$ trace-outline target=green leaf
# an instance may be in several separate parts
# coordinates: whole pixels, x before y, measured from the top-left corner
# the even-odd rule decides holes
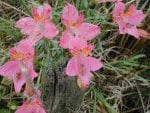
[[[100,91],[98,91],[94,88],[93,87],[94,96],[96,96],[97,100],[99,100],[106,108],[108,112],[109,113],[117,113],[117,111],[112,107],[111,106],[108,102],[107,104],[107,102],[103,95]]]

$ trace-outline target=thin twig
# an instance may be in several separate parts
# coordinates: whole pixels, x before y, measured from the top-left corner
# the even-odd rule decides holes
[[[23,14],[27,16],[31,16],[30,15],[20,10],[13,6],[2,1],[0,1],[0,4],[7,6]]]
[[[146,113],[144,104],[143,100],[142,95],[137,85],[136,86],[137,90],[141,101],[144,113]]]

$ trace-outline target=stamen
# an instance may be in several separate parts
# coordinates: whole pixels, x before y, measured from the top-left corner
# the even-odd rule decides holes
[[[133,14],[134,10],[129,10],[123,14],[126,16],[131,16]]]
[[[68,23],[68,27],[71,27],[73,25],[72,21],[69,21]]]
[[[23,59],[27,58],[27,55],[25,54],[19,53],[14,50],[12,51],[10,51],[10,55],[12,59]]]

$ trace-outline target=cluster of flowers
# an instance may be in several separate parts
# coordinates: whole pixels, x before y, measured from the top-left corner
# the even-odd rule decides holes
[[[89,85],[90,77],[90,71],[95,71],[101,68],[102,67],[102,63],[99,60],[92,57],[88,56],[89,54],[92,50],[94,46],[88,43],[87,41],[95,38],[99,33],[101,29],[100,27],[89,23],[84,22],[84,16],[81,12],[80,14],[77,9],[72,5],[68,3],[66,3],[66,5],[62,12],[61,22],[62,20],[62,22],[66,27],[65,31],[62,34],[60,40],[60,45],[62,48],[69,49],[69,50],[73,57],[69,60],[68,65],[67,63],[66,74],[69,76],[74,76],[78,75],[78,79],[77,79],[79,87],[82,88],[83,88],[88,85]]]
[[[34,48],[35,44],[42,38],[53,39],[57,35],[59,31],[55,25],[52,21],[52,15],[51,17],[52,10],[49,4],[45,2],[45,4],[36,8],[32,7],[32,14],[33,18],[29,17],[24,17],[19,20],[15,23],[15,27],[20,28],[22,33],[28,37],[26,39],[22,39],[16,46],[9,49],[9,52],[11,60],[6,63],[0,67],[0,75],[13,79],[14,86],[16,94],[20,92],[23,85],[25,84],[26,86],[24,93],[24,96],[27,97],[27,101],[23,102],[23,105],[15,113],[45,113],[45,111],[42,107],[42,103],[40,99],[40,91],[33,86],[33,80],[37,77],[37,73],[35,71],[33,67],[34,55],[35,55]],[[67,2],[62,12],[61,21],[65,26],[66,28],[62,33],[60,40],[60,46],[63,48],[68,49],[72,57],[68,63],[65,71],[68,76],[77,76],[77,82],[80,88],[84,88],[90,84],[91,75],[91,71],[95,71],[100,69],[104,65],[100,60],[93,57],[89,56],[90,52],[93,50],[94,46],[88,43],[88,41],[94,39],[100,33],[101,29],[99,26],[84,22],[84,15],[77,10],[72,4],[68,3]],[[137,29],[136,26],[138,24],[144,19],[144,13],[140,10],[136,10],[135,5],[131,5],[128,10],[124,12],[125,8],[125,4],[117,0],[105,0],[102,2],[110,1],[115,2],[115,8],[113,13],[113,17],[115,21],[119,26],[119,31],[121,35],[127,33],[132,35],[137,38],[141,35],[140,30]]]
[[[58,33],[59,32],[58,30],[52,21],[51,18],[52,9],[48,3],[43,4],[45,5],[40,6],[37,8],[32,7],[32,14],[33,18],[29,17],[24,17],[19,20],[15,23],[15,27],[17,27],[21,29],[21,33],[27,35],[27,39],[23,39],[14,47],[9,49],[9,52],[11,60],[7,62],[3,65],[0,68],[0,75],[13,79],[14,86],[16,94],[20,92],[22,87],[24,84],[26,85],[24,93],[24,96],[27,97],[27,101],[24,101],[22,105],[15,113],[46,113],[44,109],[42,107],[42,102],[40,98],[40,91],[34,87],[33,81],[36,76],[37,78],[37,74],[35,71],[33,67],[33,62],[35,53],[34,50],[35,43],[39,41],[42,37],[46,38],[51,39],[55,37]]]
[[[133,36],[137,39],[140,39],[140,37],[148,38],[149,36],[149,34],[145,31],[141,29],[138,29],[137,27],[142,21],[145,17],[145,16],[142,10],[137,10],[135,4],[131,4],[128,8],[129,9],[126,9],[125,4],[126,3],[120,2],[123,0],[97,0],[100,2],[98,3],[109,2],[113,2],[115,3],[115,7],[113,13],[113,17],[114,21],[118,24],[119,28],[119,33],[121,34],[125,34],[127,33]]]

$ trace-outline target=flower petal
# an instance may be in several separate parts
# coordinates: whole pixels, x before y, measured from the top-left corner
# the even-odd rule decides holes
[[[125,34],[126,32],[126,23],[125,23],[122,21],[120,21],[118,25],[119,25],[119,33],[121,34]]]
[[[140,29],[138,29],[138,31],[141,37],[146,38],[150,38],[150,34],[144,30]]]
[[[88,62],[88,58],[87,60],[88,57],[81,54],[81,55],[78,56],[78,63],[77,61],[78,65],[78,75],[79,79],[83,82],[84,86],[85,86],[89,85],[90,81],[90,66]]]
[[[61,20],[64,25],[67,26],[71,26],[68,24],[73,24],[77,22],[79,14],[78,13],[78,9],[77,11],[76,7],[69,3],[66,3],[65,7],[62,12]]]
[[[133,26],[133,27],[126,29],[126,32],[131,35],[138,39],[139,39],[140,35],[137,28],[135,27],[137,26]]]
[[[26,35],[28,35],[32,34],[33,30],[34,32],[35,26],[36,25],[33,19],[29,17],[25,17],[23,18],[22,18],[15,23],[15,27],[16,27],[20,28],[22,33]],[[32,29],[32,30],[31,31],[31,29]]]
[[[80,75],[79,73],[79,76],[78,76],[81,81],[83,82],[84,86],[86,86],[90,84],[90,71],[89,70],[85,70],[87,71],[83,74],[85,75]]]
[[[25,101],[17,110],[17,111],[14,112],[16,113],[32,113],[32,107],[29,102]]]
[[[22,87],[26,80],[25,79],[24,75],[22,75],[21,71],[17,73],[13,76],[14,87],[15,89],[16,94],[17,93],[19,93]]]
[[[32,43],[30,39],[25,39],[21,40],[18,44],[16,50],[17,48],[17,52],[22,53],[28,56],[29,57],[33,57],[34,55],[34,49]]]
[[[86,40],[90,40],[96,37],[100,32],[101,28],[99,26],[88,23],[83,23],[79,26],[78,31],[79,29],[80,38],[82,38]]]
[[[92,57],[87,57],[87,65],[90,65],[90,70],[95,71],[100,69],[101,67],[102,69],[103,63],[102,62],[97,59],[96,59]]]
[[[38,7],[37,10],[38,14],[45,19],[49,19],[49,17],[51,17],[52,10],[51,6],[47,3],[44,3],[44,5]]]
[[[46,37],[45,38],[51,39],[55,37],[57,35],[59,31],[54,24],[55,23],[49,22],[45,22],[42,34]]]
[[[60,39],[60,46],[64,48],[75,49],[81,49],[86,47],[87,45],[86,39],[85,41],[83,38],[76,37],[78,36],[73,36],[70,32],[70,30],[66,29],[62,34],[62,35]]]
[[[145,16],[142,10],[136,10],[136,6],[134,4],[130,5],[130,6],[128,10],[128,12],[132,12],[132,14],[128,16],[124,16],[124,21],[127,21],[125,22],[130,23],[136,25],[140,24],[142,20],[143,20]]]
[[[143,12],[144,11],[138,10],[136,10],[133,14],[133,15],[128,17],[124,17],[125,21],[127,21],[129,23],[136,25],[140,24],[142,20],[143,20],[145,16]]]
[[[12,76],[16,74],[19,70],[19,65],[17,61],[9,61],[5,63],[5,64],[0,67],[0,75],[5,76]]]
[[[66,74],[69,76],[77,76],[78,72],[78,67],[76,66],[78,66],[77,62],[77,58],[75,57],[74,57],[70,59],[67,65],[66,70]]]
[[[125,4],[121,2],[117,2],[115,5],[115,7],[113,13],[113,18],[115,21],[115,22],[119,23],[119,22],[121,18],[120,16],[124,13],[125,8]]]
[[[26,65],[29,72],[29,73],[31,80],[32,80],[38,76],[34,69],[33,64],[31,60],[28,60],[24,61],[25,64]]]
[[[33,33],[33,34],[28,36],[28,39],[32,41],[30,41],[31,43],[31,45],[35,45],[37,41],[38,42],[41,38],[42,40],[43,35],[41,34]]]

